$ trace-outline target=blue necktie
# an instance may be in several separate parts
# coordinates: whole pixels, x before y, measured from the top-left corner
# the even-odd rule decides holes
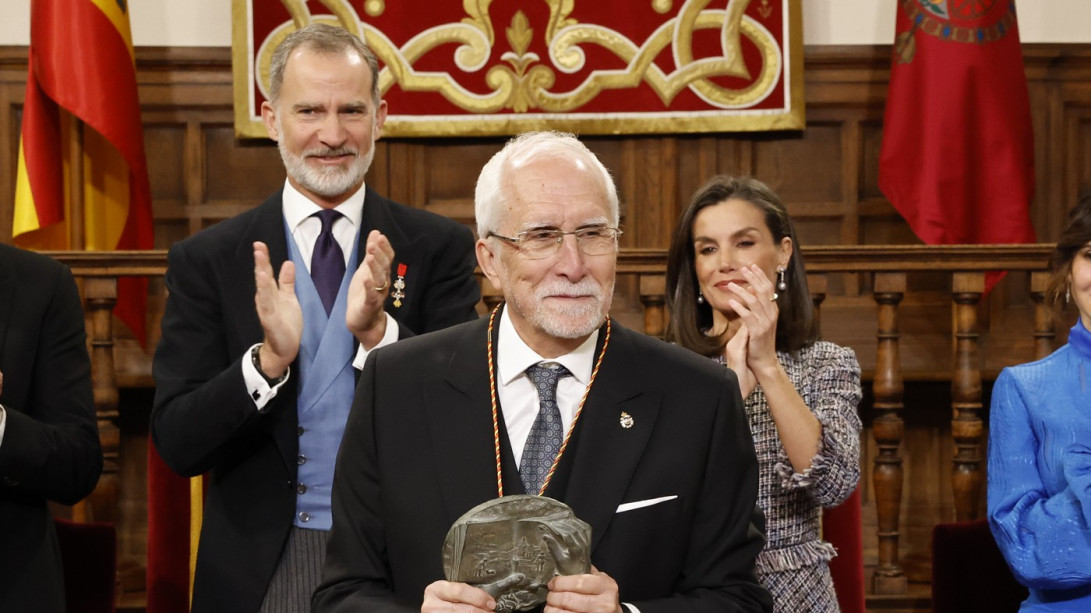
[[[538,494],[561,447],[563,436],[562,422],[556,399],[556,390],[560,378],[572,375],[565,367],[554,363],[547,365],[541,363],[529,367],[526,371],[529,378],[536,388],[539,396],[540,404],[539,412],[532,426],[523,451],[520,464],[520,476],[527,494]]]
[[[325,209],[315,214],[323,225],[313,250],[311,260],[310,275],[328,316],[336,299],[345,272],[345,265],[344,254],[340,246],[332,234],[332,227],[335,220],[342,215],[335,210]]]

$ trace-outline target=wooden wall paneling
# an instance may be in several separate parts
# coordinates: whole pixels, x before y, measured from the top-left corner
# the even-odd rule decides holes
[[[901,519],[900,559],[907,581],[912,584],[928,585],[931,578],[931,537],[934,524],[955,520],[952,498],[952,464],[954,452],[952,437],[949,399],[950,386],[944,382],[928,383],[917,382],[907,388],[903,413],[905,421],[905,436],[903,446],[904,486]]]
[[[414,172],[414,152],[416,148],[413,144],[405,141],[387,141],[385,145],[385,167],[375,168],[376,183],[370,186],[375,189],[383,189],[379,193],[398,202],[412,206],[414,202],[421,203],[426,197],[426,191],[419,181]]]
[[[183,222],[188,202],[187,183],[190,158],[187,146],[187,125],[157,117],[153,120],[146,117],[144,125],[145,149],[151,189],[156,248],[163,249],[191,234],[191,229]]]
[[[1075,129],[1070,133],[1076,142],[1070,144],[1068,150],[1076,165],[1073,171],[1075,185],[1070,198],[1066,200],[1066,211],[1074,206],[1080,195],[1091,192],[1091,91],[1088,91],[1088,97],[1076,113],[1077,117]],[[1091,86],[1082,89],[1091,90]]]
[[[19,134],[22,108],[25,95],[27,60],[26,47],[14,48],[0,48],[0,140],[0,180],[0,240],[10,243],[12,228],[12,216],[15,187],[15,178],[19,145]]]
[[[418,141],[406,141],[406,145],[415,145],[420,153],[415,167],[422,180],[420,188],[423,192],[420,201],[404,202],[416,206],[422,206],[426,209],[459,221],[476,232],[473,206],[474,190],[481,168],[503,145],[506,139],[446,139],[424,146]]]
[[[180,117],[179,120],[184,128],[183,176],[182,181],[185,187],[185,193],[182,202],[182,210],[178,220],[185,223],[186,234],[178,238],[181,239],[200,231],[204,226],[200,211],[201,204],[206,200],[208,193],[206,186],[208,172],[203,120],[197,117]]]
[[[860,244],[861,240],[859,228],[859,211],[858,206],[860,197],[863,160],[863,136],[859,120],[855,118],[848,118],[842,126],[842,155],[844,162],[841,168],[842,193],[841,230],[837,244]]]
[[[663,181],[673,184],[674,179],[666,178],[676,173],[674,159],[667,161],[657,138],[642,137],[627,139],[591,139],[588,144],[615,178],[621,207],[621,223],[624,231],[622,244],[629,246],[663,247],[669,240],[663,238],[661,228],[665,212],[675,210],[675,194],[664,195]]]
[[[1063,123],[1064,103],[1056,84],[1042,80],[1028,82],[1035,143],[1035,202],[1030,214],[1039,240],[1044,236],[1055,236],[1060,228],[1051,208],[1040,204],[1054,202],[1063,197],[1063,190],[1058,192],[1057,187],[1062,184],[1066,173],[1065,164]]]
[[[1064,169],[1065,178],[1060,191],[1062,202],[1050,221],[1051,229],[1057,237],[1064,225],[1065,216],[1061,211],[1066,211],[1075,205],[1079,195],[1091,187],[1091,168],[1087,167],[1081,146],[1085,142],[1091,143],[1091,131],[1088,131],[1088,110],[1064,103],[1063,118],[1064,136],[1059,145],[1063,151],[1060,164]]]
[[[0,186],[9,187],[11,191],[0,194],[0,237],[7,238],[11,236],[13,219],[11,212],[14,208],[10,202],[14,200],[15,176],[19,144],[18,130],[21,123],[21,100],[17,102],[11,94],[15,86],[8,86],[0,85],[0,113],[2,117],[0,124],[0,169]]]
[[[663,210],[670,224],[672,234],[679,218],[688,206],[694,193],[711,177],[718,174],[746,174],[745,170],[727,164],[728,159],[738,159],[738,155],[734,155],[729,158],[721,159],[719,152],[721,142],[737,151],[743,141],[722,139],[708,135],[678,137],[677,178],[677,191],[674,197],[674,210]]]
[[[203,178],[197,211],[204,227],[255,207],[281,188],[284,182],[285,174],[279,153],[273,143],[267,140],[239,143],[234,137],[234,128],[226,111],[217,112],[202,120],[199,141],[203,164]]]
[[[685,204],[678,200],[680,138],[673,136],[659,138],[660,152],[660,162],[667,171],[662,174],[654,196],[654,206],[648,208],[651,218],[647,220],[652,227],[646,232],[655,237],[654,241],[642,244],[665,248],[669,248],[678,215],[675,211],[684,211]]]

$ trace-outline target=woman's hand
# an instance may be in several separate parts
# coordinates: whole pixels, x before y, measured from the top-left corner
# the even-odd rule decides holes
[[[802,472],[808,468],[817,452],[822,426],[807,406],[776,357],[776,325],[780,310],[775,299],[773,282],[756,266],[748,266],[740,269],[749,286],[745,288],[736,284],[728,285],[738,298],[728,301],[742,322],[740,330],[729,343],[734,342],[744,330],[748,331],[745,355],[746,363],[751,378],[761,385],[781,443],[795,471]]]
[[[735,372],[739,382],[740,391],[743,399],[747,398],[757,386],[756,378],[748,365],[749,332],[744,323],[727,343],[724,350],[724,356],[727,366]]]
[[[737,295],[729,303],[742,322],[742,327],[748,331],[748,345],[746,355],[746,364],[755,374],[773,372],[778,366],[776,351],[776,330],[779,308],[774,298],[775,293],[772,281],[754,264],[739,269],[748,284],[748,288],[732,283],[727,287]]]

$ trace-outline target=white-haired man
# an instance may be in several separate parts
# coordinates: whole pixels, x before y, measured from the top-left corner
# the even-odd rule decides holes
[[[592,528],[590,573],[554,576],[549,583],[546,612],[682,613],[771,610],[771,597],[754,579],[754,561],[762,546],[754,451],[735,375],[689,352],[622,327],[608,318],[615,278],[619,213],[614,182],[597,158],[572,135],[540,131],[515,138],[484,167],[476,188],[477,256],[482,271],[504,295],[505,303],[490,319],[457,326],[374,352],[365,365],[338,461],[333,495],[334,521],[322,581],[313,601],[315,612],[493,611],[497,600],[476,586],[443,580],[441,549],[448,529],[465,511],[504,494],[537,493],[563,501]]]

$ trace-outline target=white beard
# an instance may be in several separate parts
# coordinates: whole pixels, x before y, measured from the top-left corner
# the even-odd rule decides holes
[[[287,150],[283,138],[278,143],[278,148],[288,176],[305,189],[326,198],[335,198],[356,190],[362,183],[373,159],[375,151],[374,142],[362,158],[354,148],[345,147],[336,150],[323,148],[304,151],[302,155],[296,155]],[[352,155],[357,156],[347,168],[333,167],[316,168],[307,164],[306,157],[315,155],[323,156],[334,155]],[[277,122],[277,131],[283,133],[278,117]]]
[[[555,283],[553,287],[540,287],[535,291],[535,305],[516,305],[520,312],[525,313],[529,323],[553,337],[571,339],[586,337],[600,327],[609,311],[612,301],[613,283],[608,287],[601,286],[590,277],[586,277],[576,284],[564,282]],[[548,299],[551,294],[574,294],[594,297],[593,302],[559,305]],[[513,293],[512,299],[519,300]],[[529,306],[533,308],[519,308]]]

